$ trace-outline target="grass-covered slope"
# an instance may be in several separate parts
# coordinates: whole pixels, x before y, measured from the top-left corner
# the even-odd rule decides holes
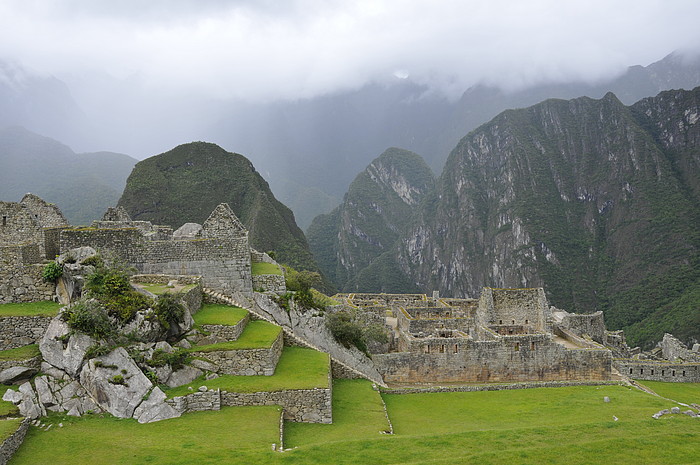
[[[250,161],[240,154],[231,153],[214,144],[203,142],[194,142],[179,146],[165,153],[151,157],[138,163],[129,177],[119,204],[127,210],[134,220],[147,220],[157,224],[169,225],[176,228],[187,222],[203,223],[219,203],[227,202],[249,231],[249,239],[253,247],[261,251],[275,251],[278,260],[303,269],[318,270],[303,233],[296,224],[291,210],[275,199],[267,183],[255,169]]]

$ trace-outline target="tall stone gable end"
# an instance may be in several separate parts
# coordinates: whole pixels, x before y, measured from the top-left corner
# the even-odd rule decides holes
[[[205,237],[215,237],[222,238],[247,236],[247,231],[241,222],[227,203],[220,203],[213,211],[203,225],[202,235]]]

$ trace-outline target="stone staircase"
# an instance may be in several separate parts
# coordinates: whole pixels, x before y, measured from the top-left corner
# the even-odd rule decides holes
[[[202,290],[205,296],[211,301],[223,304],[235,306],[246,309],[255,318],[263,320],[273,324],[281,326],[284,333],[285,340],[299,346],[312,349],[321,352],[325,351],[307,340],[297,335],[288,327],[281,325],[276,321],[256,311],[250,303],[246,301],[244,302],[231,296],[229,296],[208,288],[203,288]],[[337,365],[344,372],[349,373],[355,377],[372,380],[363,373],[336,358],[331,355],[331,364]]]

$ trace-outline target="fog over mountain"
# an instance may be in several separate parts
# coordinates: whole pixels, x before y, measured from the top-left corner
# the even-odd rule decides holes
[[[381,1],[328,2],[302,0],[288,2],[250,1],[113,2],[43,1],[23,2],[11,0],[0,4],[0,126],[19,125],[67,144],[77,151],[115,150],[142,159],[191,141],[206,140],[247,156],[270,183],[277,196],[294,210],[299,224],[304,228],[316,214],[333,209],[357,173],[387,147],[397,146],[419,153],[438,174],[450,151],[467,132],[509,107],[530,105],[549,97],[601,96],[610,89],[626,104],[673,86],[691,88],[697,85],[700,32],[696,26],[700,5],[692,1],[555,2],[551,0],[474,2]],[[676,49],[659,74],[649,66]]]

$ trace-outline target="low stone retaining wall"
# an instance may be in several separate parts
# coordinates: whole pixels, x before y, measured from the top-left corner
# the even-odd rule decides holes
[[[289,421],[313,423],[332,423],[332,389],[293,390],[289,390],[270,392],[244,393],[236,393],[222,392],[222,405],[229,406],[268,405],[281,405],[284,411],[284,418]]]
[[[334,360],[331,360],[332,379],[364,379],[365,377],[360,373],[354,370],[349,369],[348,367],[339,363]]]
[[[269,275],[253,275],[252,278],[253,289],[262,292],[273,292],[281,294],[286,293],[286,284],[284,276],[280,275]]]
[[[0,371],[4,370],[8,368],[17,366],[40,369],[42,358],[40,355],[38,355],[32,358],[21,360],[4,360],[0,361]]]
[[[250,320],[250,314],[247,314],[244,318],[235,325],[201,325],[202,330],[207,331],[210,335],[230,341],[234,341],[238,339]]]
[[[30,420],[26,417],[19,425],[18,429],[6,439],[3,442],[0,446],[0,465],[5,465],[10,461],[16,451],[21,445],[23,442],[30,424]]]
[[[281,330],[279,334],[270,348],[256,349],[247,349],[227,350],[208,352],[200,352],[192,351],[192,356],[203,358],[215,365],[217,373],[221,374],[250,376],[257,375],[262,375],[269,376],[273,375],[278,361],[281,355],[283,347],[283,333]]]
[[[28,345],[38,343],[43,337],[53,317],[33,316],[13,316],[11,317],[0,317],[0,350],[4,350],[22,347]]]
[[[444,387],[446,386],[439,386],[420,388],[381,388],[381,392],[387,394],[405,394],[426,393],[449,392],[465,392],[488,391],[541,388],[577,386],[619,385],[625,384],[623,382],[615,381],[551,381],[549,382],[530,382],[507,384],[492,384]]]
[[[332,388],[323,388],[300,390],[287,390],[268,392],[238,393],[216,390],[207,390],[169,399],[166,402],[180,413],[208,410],[218,410],[223,406],[243,406],[280,405],[284,411],[284,419],[289,421],[313,423],[332,423]]]

